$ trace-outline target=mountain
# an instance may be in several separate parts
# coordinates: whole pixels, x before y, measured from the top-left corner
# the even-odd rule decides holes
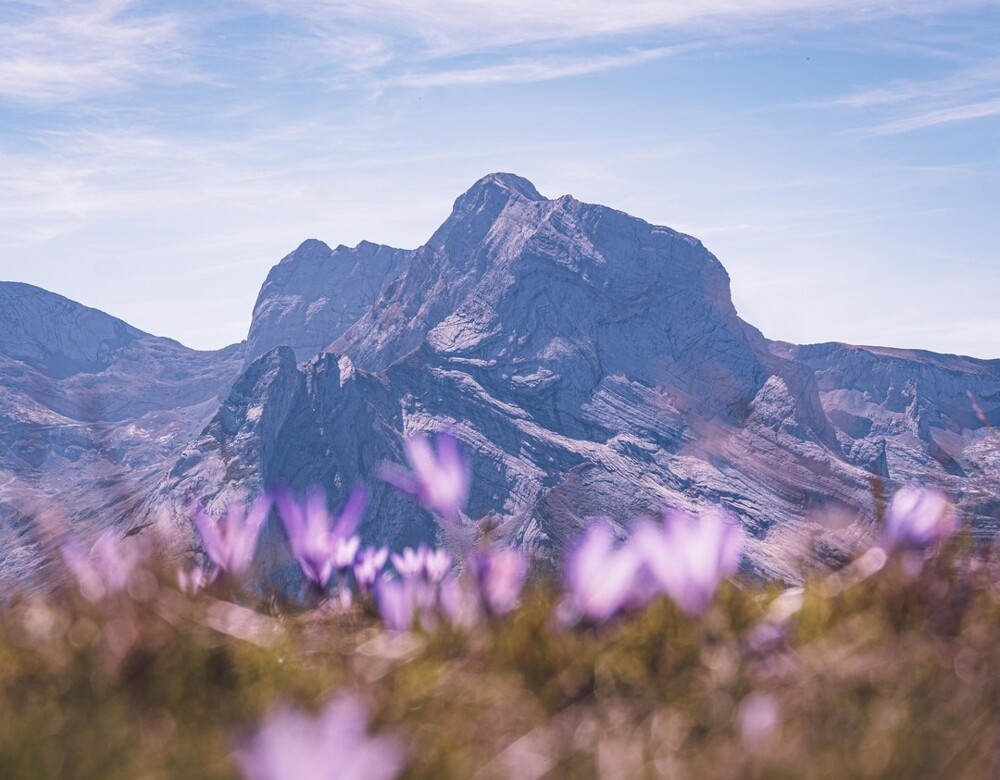
[[[964,393],[970,390],[993,418],[1000,416],[1000,363],[830,344],[804,348],[770,341],[736,315],[724,267],[697,239],[573,197],[543,198],[529,181],[509,174],[492,174],[457,199],[451,215],[425,245],[408,252],[364,243],[353,249],[308,242],[276,267],[260,292],[250,333],[259,346],[285,344],[252,362],[204,434],[189,446],[148,504],[149,510],[209,494],[219,506],[274,482],[324,485],[337,502],[352,483],[369,480],[381,458],[401,460],[401,439],[415,432],[451,428],[473,453],[474,482],[469,517],[496,516],[502,534],[540,555],[558,558],[589,516],[607,514],[624,527],[629,517],[668,505],[693,508],[722,503],[740,516],[751,533],[749,566],[763,575],[796,580],[802,560],[837,560],[870,535],[876,512],[873,479],[894,485],[910,480],[944,485],[977,515],[976,526],[989,533],[1000,466],[986,444],[991,434]],[[370,540],[394,544],[435,535],[427,516],[378,485],[364,531]],[[366,310],[351,323],[342,315],[353,302]],[[288,331],[289,303],[302,327]],[[277,273],[291,262],[303,270]],[[187,523],[177,510],[176,529]]]
[[[738,515],[751,535],[746,567],[762,576],[796,581],[805,567],[836,563],[869,538],[885,493],[907,480],[942,486],[957,498],[978,535],[996,534],[1000,464],[993,425],[1000,422],[1000,361],[839,344],[799,346],[768,340],[735,312],[724,267],[697,239],[603,206],[543,197],[528,180],[509,174],[490,174],[457,199],[450,216],[422,247],[407,251],[363,242],[353,249],[309,239],[272,269],[258,296],[246,347],[202,357],[209,399],[171,409],[178,431],[132,496],[128,528],[154,523],[184,550],[197,543],[185,511],[191,499],[204,498],[217,508],[279,482],[300,490],[322,484],[336,505],[357,482],[370,482],[374,501],[361,532],[370,541],[400,546],[441,535],[430,517],[371,479],[381,460],[402,460],[402,440],[412,433],[450,428],[472,454],[474,476],[469,523],[489,515],[504,538],[556,561],[590,516],[606,514],[624,531],[630,517],[669,506],[695,509],[719,503]],[[75,366],[97,352],[52,337],[48,357],[10,354],[19,365]],[[266,529],[260,562],[269,578],[294,577],[276,525]],[[119,338],[146,344],[151,337],[124,330]],[[152,387],[133,393],[136,400],[158,397]],[[22,317],[25,333],[39,327]]]
[[[55,529],[38,527],[57,520],[71,526],[74,532],[89,538],[98,529],[132,518],[136,508],[177,454],[201,430],[217,409],[219,394],[227,388],[243,364],[242,344],[211,353],[191,350],[170,339],[154,337],[104,313],[30,285],[0,281],[0,559],[0,571],[7,580],[33,576],[39,568],[40,535]]]

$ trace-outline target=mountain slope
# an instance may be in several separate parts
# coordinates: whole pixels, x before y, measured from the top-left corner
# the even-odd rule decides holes
[[[110,316],[30,285],[0,282],[0,566],[6,577],[28,576],[38,568],[36,526],[28,521],[57,518],[72,525],[74,532],[89,538],[95,530],[130,517],[180,449],[197,434],[218,405],[218,395],[237,374],[242,363],[242,344],[215,352],[196,352],[168,339],[151,336]]]

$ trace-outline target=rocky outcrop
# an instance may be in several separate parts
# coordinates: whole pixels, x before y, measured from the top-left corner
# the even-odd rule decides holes
[[[277,346],[291,346],[299,362],[315,355],[362,317],[376,300],[383,286],[398,275],[413,253],[365,242],[352,249],[342,246],[332,249],[320,241],[310,238],[272,268],[258,295],[247,340],[246,359],[248,363]]]

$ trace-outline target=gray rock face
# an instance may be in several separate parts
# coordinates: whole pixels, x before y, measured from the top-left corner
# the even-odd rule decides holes
[[[471,452],[474,476],[467,523],[490,515],[503,536],[542,556],[558,559],[590,517],[604,514],[624,528],[630,517],[669,506],[692,509],[721,504],[738,516],[750,533],[748,567],[762,576],[796,581],[812,566],[838,562],[871,539],[880,496],[906,480],[944,486],[961,503],[978,534],[997,533],[1000,452],[992,425],[1000,421],[1000,362],[836,344],[802,347],[770,341],[736,315],[724,267],[696,239],[572,197],[545,199],[526,179],[492,173],[457,199],[452,214],[424,246],[408,252],[364,243],[353,249],[308,241],[271,270],[255,306],[242,373],[235,381],[213,385],[243,354],[207,358],[198,396],[223,384],[229,391],[191,412],[164,411],[179,433],[164,442],[161,463],[130,497],[131,524],[157,523],[184,549],[196,544],[185,510],[190,500],[204,498],[217,508],[279,482],[301,491],[320,484],[336,506],[352,485],[368,482],[374,499],[362,531],[367,540],[398,546],[442,536],[431,517],[371,479],[382,460],[401,461],[403,438],[419,431],[452,430]],[[73,345],[73,351],[38,348],[15,359],[21,371],[72,360],[101,361],[93,339],[67,343],[47,334],[39,343]],[[259,564],[266,580],[284,586],[295,582],[279,527],[266,528]],[[96,340],[141,365],[152,338],[126,331],[116,336],[145,346],[133,354],[105,326]],[[132,413],[158,402],[158,389],[147,387],[125,406]],[[68,429],[38,451],[74,447]]]
[[[239,372],[242,361],[242,344],[215,352],[196,352],[168,339],[151,336],[107,315],[29,285],[0,282],[0,568],[5,580],[26,578],[42,571],[38,533],[43,530],[29,520],[62,521],[83,537],[128,518],[169,468],[173,458],[200,430],[217,407],[219,395]]]
[[[262,287],[254,308],[252,322],[248,336],[246,359],[250,362],[276,346],[291,346],[298,360],[305,360],[316,354],[364,315],[375,301],[383,285],[398,274],[413,253],[365,242],[352,249],[342,246],[332,250],[321,241],[311,239],[304,242],[272,269]]]

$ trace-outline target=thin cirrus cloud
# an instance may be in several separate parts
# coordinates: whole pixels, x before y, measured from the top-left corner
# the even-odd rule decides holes
[[[612,69],[624,68],[661,59],[678,53],[691,47],[657,47],[632,51],[625,54],[574,58],[561,56],[517,60],[483,67],[459,68],[422,73],[407,73],[387,80],[390,85],[411,87],[466,86],[511,83],[531,83],[596,73]]]
[[[973,0],[912,0],[881,8],[863,0],[683,0],[675,3],[658,0],[619,0],[613,4],[600,0],[552,0],[543,4],[533,0],[439,0],[433,3],[408,0],[256,0],[259,6],[272,11],[304,17],[315,25],[347,20],[384,29],[404,30],[443,53],[557,40],[579,39],[653,31],[667,28],[727,22],[781,21],[786,24],[809,25],[827,16],[855,15],[866,18],[902,14],[921,14],[987,4]]]
[[[438,0],[432,3],[404,0],[232,0],[207,9],[183,3],[162,5],[146,0],[16,0],[0,13],[0,98],[33,103],[62,103],[108,93],[120,93],[151,81],[226,80],[227,57],[219,57],[210,33],[238,28],[251,17],[263,15],[266,22],[228,40],[238,55],[233,57],[264,81],[293,77],[351,87],[393,86],[412,87],[522,83],[570,77],[638,65],[666,56],[674,50],[663,40],[651,45],[646,38],[675,31],[707,33],[717,40],[835,21],[930,13],[988,4],[990,0],[911,0],[880,9],[863,0],[688,0],[668,3],[661,0],[553,0],[544,4],[529,0]],[[609,46],[600,56],[572,48],[601,42]],[[492,56],[487,63],[461,61],[464,56]]]
[[[628,45],[635,39],[669,35],[708,35],[715,43],[752,34],[768,34],[796,28],[808,28],[828,22],[868,21],[891,16],[918,16],[990,4],[990,0],[911,0],[881,7],[861,0],[683,0],[675,3],[658,0],[552,0],[543,4],[533,0],[438,0],[432,3],[404,0],[249,0],[250,6],[278,18],[299,22],[299,33],[287,38],[334,68],[348,69],[355,77],[376,70],[378,86],[424,87],[532,82],[582,75],[640,64],[671,54],[670,46]],[[597,56],[575,47],[593,47],[596,43],[619,48]],[[340,46],[341,41],[365,42],[360,51],[365,56],[369,47],[378,53],[366,62],[356,45]],[[468,65],[461,58],[491,56],[494,61]]]
[[[15,1],[0,12],[0,97],[34,103],[59,103],[129,88],[139,79],[156,74],[162,75],[177,68],[179,50],[183,43],[183,30],[177,16],[169,13],[142,14],[140,3],[128,0],[33,0],[22,2]]]
[[[992,61],[975,68],[961,68],[944,77],[921,80],[901,80],[843,95],[833,99],[805,104],[810,108],[857,111],[876,117],[876,121],[852,130],[851,134],[860,137],[892,136],[939,126],[1000,116],[1000,63]]]
[[[860,135],[881,136],[900,134],[942,125],[1000,116],[1000,98],[990,100],[931,110],[914,115],[886,122],[860,131]]]

